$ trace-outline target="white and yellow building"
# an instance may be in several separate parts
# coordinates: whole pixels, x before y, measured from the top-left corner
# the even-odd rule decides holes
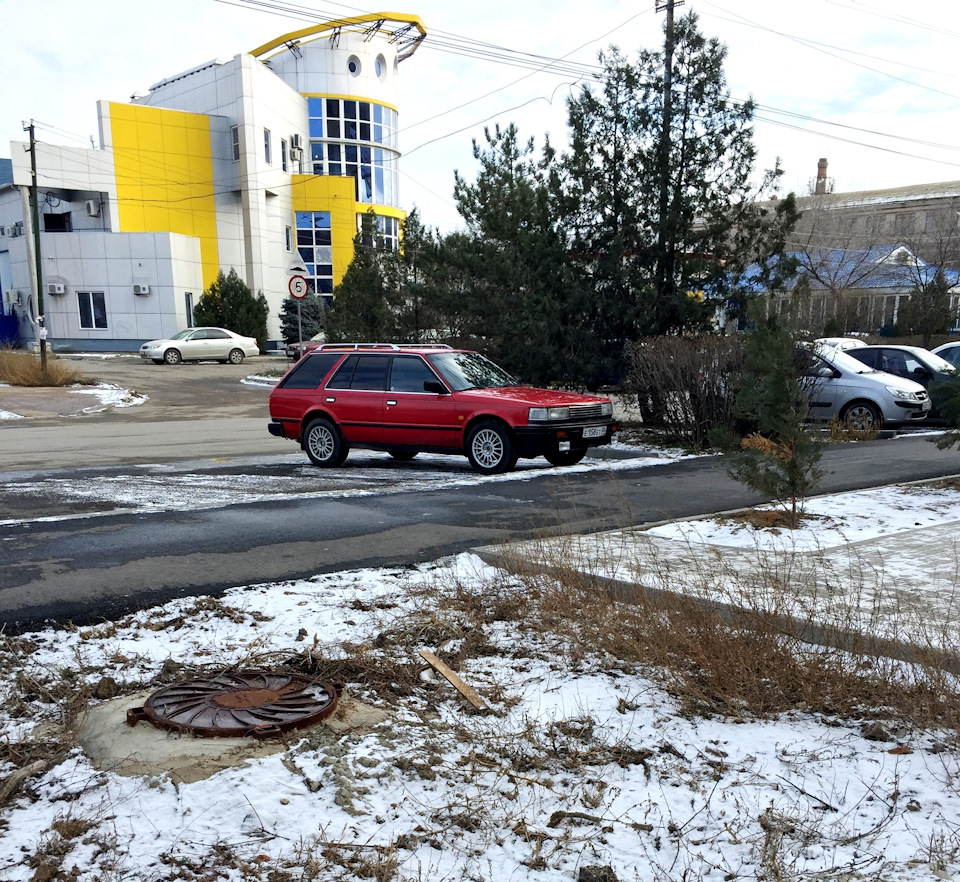
[[[382,235],[396,245],[400,222],[397,78],[399,63],[414,53],[427,32],[421,20],[413,15],[378,13],[333,21],[291,32],[227,62],[211,61],[156,83],[145,96],[132,96],[130,103],[98,102],[100,148],[90,149],[37,144],[43,311],[52,348],[136,349],[143,340],[170,335],[192,324],[192,308],[220,271],[235,268],[254,293],[262,291],[269,301],[269,346],[280,341],[279,317],[292,267],[301,261],[312,289],[329,299],[351,260],[360,217],[372,209]],[[23,142],[13,142],[13,182],[0,184],[0,286],[7,312],[18,315],[21,342],[36,339],[37,298],[28,194],[31,178],[30,159]]]

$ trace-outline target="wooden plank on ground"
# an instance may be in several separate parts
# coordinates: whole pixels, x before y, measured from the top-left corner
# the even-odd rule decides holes
[[[489,708],[473,687],[467,684],[447,665],[429,650],[421,650],[419,655],[443,676],[477,709],[485,710]]]

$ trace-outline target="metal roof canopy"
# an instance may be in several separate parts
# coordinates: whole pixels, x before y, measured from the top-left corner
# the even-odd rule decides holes
[[[291,44],[302,42],[308,38],[316,39],[331,31],[335,38],[342,29],[355,29],[363,32],[367,41],[390,22],[401,25],[389,33],[390,40],[398,44],[397,62],[402,61],[411,56],[427,36],[426,26],[419,16],[403,13],[377,12],[334,20],[305,28],[279,37],[253,50],[249,54],[258,58],[279,49],[290,48]]]

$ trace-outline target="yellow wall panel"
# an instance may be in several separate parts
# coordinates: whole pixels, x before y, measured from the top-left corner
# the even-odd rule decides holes
[[[209,119],[203,115],[143,106],[110,103],[111,139],[113,143],[120,230],[126,232],[169,232],[187,235],[199,239],[205,289],[213,282],[219,270],[219,263]]]

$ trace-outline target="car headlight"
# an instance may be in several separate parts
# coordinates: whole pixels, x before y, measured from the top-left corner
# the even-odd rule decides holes
[[[902,398],[908,400],[920,401],[920,400],[916,392],[911,391],[893,386],[886,386],[885,388],[889,393],[897,398]]]
[[[601,415],[606,417],[610,417],[613,413],[613,406],[611,401],[605,401],[601,406]]]
[[[558,420],[565,420],[569,419],[569,407],[551,407],[549,408],[535,407],[528,410],[528,422],[534,422]]]

